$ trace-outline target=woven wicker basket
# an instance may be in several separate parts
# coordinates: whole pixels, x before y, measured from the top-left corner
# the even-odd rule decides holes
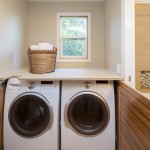
[[[29,47],[27,53],[28,54],[29,66],[29,70],[31,73],[35,73],[39,74],[53,72],[55,71],[56,57],[57,53],[57,49],[55,48],[52,49],[54,50],[31,50]]]

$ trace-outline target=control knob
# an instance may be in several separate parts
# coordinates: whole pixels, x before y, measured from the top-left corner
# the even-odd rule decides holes
[[[30,83],[28,86],[29,89],[31,90],[35,88],[35,84],[34,83]]]

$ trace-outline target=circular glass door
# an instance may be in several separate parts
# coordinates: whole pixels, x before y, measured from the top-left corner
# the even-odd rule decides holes
[[[43,133],[46,129],[50,121],[50,119],[52,116],[51,112],[50,114],[50,109],[49,104],[45,98],[35,93],[25,93],[27,94],[23,94],[17,97],[12,104],[9,111],[9,121],[12,128],[15,132],[21,136],[25,137],[29,137],[29,138],[37,136]]]
[[[95,93],[91,92],[83,92],[74,96],[70,101],[67,113],[68,120],[73,128],[79,133],[85,135],[94,135],[99,133],[103,131],[106,127],[109,121],[109,109],[106,102],[105,101],[102,97]]]

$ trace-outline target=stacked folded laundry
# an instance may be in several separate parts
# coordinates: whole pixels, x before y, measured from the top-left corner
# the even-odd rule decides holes
[[[38,45],[31,45],[30,48],[32,50],[53,50],[53,45],[52,45],[48,43],[38,43]]]

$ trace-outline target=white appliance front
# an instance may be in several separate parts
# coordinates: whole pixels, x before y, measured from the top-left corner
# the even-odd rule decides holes
[[[62,81],[61,106],[61,150],[115,150],[115,107],[114,90],[113,81]]]
[[[12,78],[8,80],[6,90],[4,110],[4,150],[49,150],[47,149],[58,150],[59,148],[59,92],[59,82],[55,81],[21,81],[16,78]]]

